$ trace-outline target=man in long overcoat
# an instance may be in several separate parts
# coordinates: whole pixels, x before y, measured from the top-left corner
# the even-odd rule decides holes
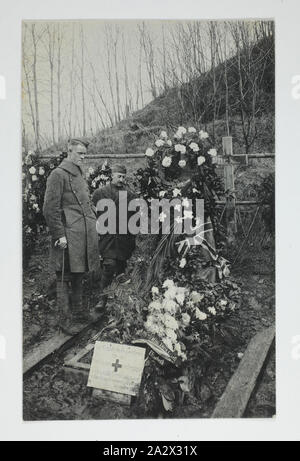
[[[96,230],[96,217],[90,200],[88,186],[83,176],[82,163],[87,151],[87,144],[79,139],[71,139],[68,146],[68,155],[50,175],[48,179],[44,200],[43,213],[52,238],[50,257],[51,265],[57,276],[57,300],[60,311],[60,326],[63,331],[73,335],[78,329],[72,320],[88,320],[88,313],[82,302],[82,280],[85,272],[96,270],[99,262],[98,245],[98,236]],[[71,287],[71,299],[68,295]]]
[[[92,201],[97,210],[97,218],[104,212],[99,210],[99,201],[104,200],[111,199],[114,203],[116,207],[116,216],[115,231],[101,235],[101,229],[97,229],[100,231],[99,244],[99,250],[103,261],[102,266],[102,273],[100,283],[100,287],[102,291],[109,285],[115,276],[122,274],[125,270],[127,262],[135,248],[135,235],[130,234],[128,228],[126,233],[122,233],[120,229],[120,224],[127,224],[131,214],[128,210],[127,217],[127,223],[119,223],[119,208],[122,206],[127,208],[129,202],[136,197],[126,186],[126,169],[123,165],[117,164],[112,166],[112,178],[109,184],[96,190],[92,197]],[[107,296],[103,296],[97,305],[95,311],[100,313],[105,308],[107,300]],[[127,192],[125,200],[119,192]]]

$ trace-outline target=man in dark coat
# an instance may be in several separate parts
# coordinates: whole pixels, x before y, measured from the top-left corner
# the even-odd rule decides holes
[[[71,139],[68,146],[68,155],[51,174],[48,179],[44,200],[43,213],[52,238],[52,242],[50,254],[51,265],[57,276],[57,300],[60,311],[60,326],[63,331],[73,335],[80,327],[73,324],[72,320],[88,320],[88,312],[83,308],[82,299],[82,284],[83,276],[86,271],[95,271],[99,263],[98,246],[98,236],[96,230],[96,217],[90,201],[88,187],[82,172],[82,162],[87,151],[87,143],[77,139]],[[71,299],[69,299],[69,285],[71,285]]]
[[[119,275],[125,272],[127,261],[135,248],[135,235],[130,234],[127,228],[127,223],[131,213],[127,213],[127,222],[123,223],[119,222],[119,210],[122,206],[127,208],[129,201],[135,198],[132,192],[125,187],[126,177],[126,169],[123,165],[117,164],[112,167],[112,178],[109,184],[96,190],[92,197],[93,203],[97,210],[97,218],[105,211],[99,207],[100,201],[109,199],[114,202],[116,211],[116,219],[115,228],[112,232],[102,233],[103,229],[98,229],[100,234],[99,241],[99,248],[100,254],[103,260],[100,287],[102,291],[110,284],[114,277]],[[96,307],[96,312],[101,312],[105,307],[107,300],[107,296],[103,296]],[[126,226],[127,232],[121,231],[122,224]],[[126,190],[127,194],[120,194]]]

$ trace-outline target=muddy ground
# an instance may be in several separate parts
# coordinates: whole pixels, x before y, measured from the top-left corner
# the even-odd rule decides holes
[[[258,331],[271,325],[275,319],[274,251],[270,244],[254,252],[250,247],[247,254],[233,270],[232,274],[242,288],[242,300],[240,309],[227,322],[227,326],[237,331],[237,343],[224,348],[222,365],[211,369],[202,385],[201,400],[196,402],[187,398],[182,406],[171,414],[158,413],[153,417],[210,417],[216,403],[222,394],[230,378],[237,367],[244,351],[250,340]],[[130,407],[104,401],[97,401],[92,398],[91,389],[77,379],[67,379],[62,369],[63,358],[59,356],[24,380],[24,397],[23,404],[25,420],[97,419],[143,418],[134,399]],[[58,313],[56,307],[54,285],[54,274],[49,272],[47,255],[48,251],[48,237],[42,236],[33,256],[28,269],[24,274],[24,318],[23,322],[24,344],[24,354],[28,352],[39,343],[49,338],[55,333]],[[260,378],[259,384],[249,403],[245,417],[271,417],[275,415],[275,353],[272,349],[267,365]],[[96,279],[85,281],[85,303],[90,307],[96,303],[99,292]],[[72,351],[67,351],[71,355],[87,343],[89,338],[98,331],[94,330],[84,337]]]

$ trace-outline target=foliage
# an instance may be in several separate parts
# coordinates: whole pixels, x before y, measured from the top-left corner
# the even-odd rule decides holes
[[[22,164],[23,198],[22,210],[23,216],[23,264],[25,268],[29,261],[33,249],[36,243],[39,234],[45,227],[45,221],[42,212],[42,210],[47,179],[52,170],[58,166],[66,155],[64,152],[59,156],[48,161],[42,161],[34,152],[30,151],[24,155],[24,159]]]
[[[97,189],[100,187],[105,185],[110,181],[111,177],[111,169],[106,160],[102,165],[99,166],[95,169],[91,167],[88,170],[88,175],[87,180],[90,192],[91,193],[92,193]]]

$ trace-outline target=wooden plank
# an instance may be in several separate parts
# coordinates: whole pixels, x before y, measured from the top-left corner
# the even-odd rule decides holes
[[[93,389],[92,396],[97,399],[102,399],[114,402],[125,405],[130,406],[131,402],[131,397],[130,395],[118,393],[100,389]]]
[[[84,334],[94,325],[99,323],[101,320],[101,318],[95,322],[90,323],[82,325],[82,329],[76,334],[74,336],[70,336],[63,333],[58,333],[53,337],[38,345],[23,358],[23,374],[24,376],[33,371],[40,366],[54,354],[60,353],[73,345]]]
[[[115,159],[134,159],[141,158],[146,159],[145,153],[141,153],[139,154],[88,154],[84,157],[87,159],[104,159],[108,158]],[[41,154],[40,157],[42,159],[54,159],[58,157],[57,155],[49,154]]]
[[[270,328],[264,329],[255,335],[250,342],[236,371],[230,380],[212,415],[212,418],[239,418],[243,416],[249,400],[252,393],[261,370],[265,362],[268,353],[275,336],[275,327],[273,324]]]

